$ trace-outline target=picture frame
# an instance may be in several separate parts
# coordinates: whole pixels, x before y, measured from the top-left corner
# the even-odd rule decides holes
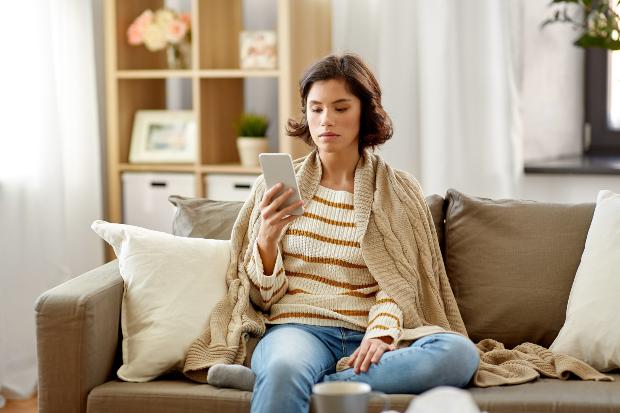
[[[243,69],[277,69],[276,31],[242,31],[240,34],[240,67]]]
[[[193,111],[145,110],[139,110],[135,114],[131,138],[129,158],[129,163],[193,163],[197,161],[197,131],[195,115]]]

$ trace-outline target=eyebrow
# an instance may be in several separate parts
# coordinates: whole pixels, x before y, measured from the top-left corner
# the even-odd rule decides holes
[[[332,104],[342,103],[344,102],[348,102],[352,99],[346,98],[342,98],[332,102]],[[310,103],[308,104],[322,104],[322,102],[314,100],[312,100],[308,102]]]

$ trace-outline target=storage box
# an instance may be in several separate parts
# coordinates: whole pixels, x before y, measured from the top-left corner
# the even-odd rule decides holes
[[[251,192],[252,186],[258,175],[238,174],[207,174],[205,178],[205,190],[206,198],[213,200],[226,201],[245,201]]]
[[[180,195],[190,197],[195,197],[195,176],[190,173],[159,173],[126,172],[122,173],[123,194],[123,223],[134,225],[154,230],[171,233],[172,227],[172,222],[176,209],[168,200],[169,195]]]

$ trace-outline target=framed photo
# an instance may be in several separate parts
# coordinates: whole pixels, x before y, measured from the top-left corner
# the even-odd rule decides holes
[[[194,113],[190,111],[144,110],[136,111],[134,119],[129,156],[129,162],[134,163],[194,163],[197,159],[197,131]]]
[[[244,31],[240,33],[240,65],[242,69],[275,69],[277,65],[276,40],[276,32],[272,31]]]

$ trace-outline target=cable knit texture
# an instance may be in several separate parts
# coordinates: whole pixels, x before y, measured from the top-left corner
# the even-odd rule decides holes
[[[402,314],[403,326],[398,346],[406,346],[413,340],[433,333],[449,331],[467,336],[467,334],[445,271],[431,215],[419,184],[409,173],[393,169],[379,156],[366,149],[355,170],[353,202],[354,206],[355,238],[360,244],[365,264],[382,291],[395,301]],[[251,304],[250,293],[254,287],[247,271],[254,259],[256,238],[260,227],[261,218],[258,206],[265,191],[264,179],[259,176],[249,198],[242,208],[233,228],[231,243],[231,261],[227,275],[228,294],[212,311],[209,324],[202,335],[196,339],[188,351],[184,369],[186,376],[200,382],[207,382],[207,371],[210,366],[220,363],[241,364],[245,359],[247,341],[250,335],[261,336],[265,331],[265,315]],[[532,381],[541,374],[555,378],[567,378],[570,372],[585,380],[613,380],[585,363],[569,356],[553,353],[543,347],[530,343],[524,343],[511,350],[505,349],[502,344],[492,340],[484,340],[477,344],[482,359],[472,384],[483,387]],[[294,164],[302,198],[307,206],[318,191],[322,170],[317,150],[307,156],[296,160]],[[281,242],[278,248],[280,253],[284,250]],[[346,360],[338,362],[342,368]]]
[[[367,331],[366,338],[389,336],[396,342],[399,338],[402,321],[402,313],[394,300],[381,290],[365,264],[360,243],[355,237],[356,233],[354,203],[354,195],[346,191],[341,191],[319,186],[316,193],[305,207],[304,214],[288,226],[282,241],[282,251],[278,251],[275,265],[272,274],[265,274],[258,249],[255,244],[251,262],[246,269],[252,285],[249,298],[259,307],[268,312],[264,321],[270,324],[299,323],[323,326],[344,327],[360,331]]]

